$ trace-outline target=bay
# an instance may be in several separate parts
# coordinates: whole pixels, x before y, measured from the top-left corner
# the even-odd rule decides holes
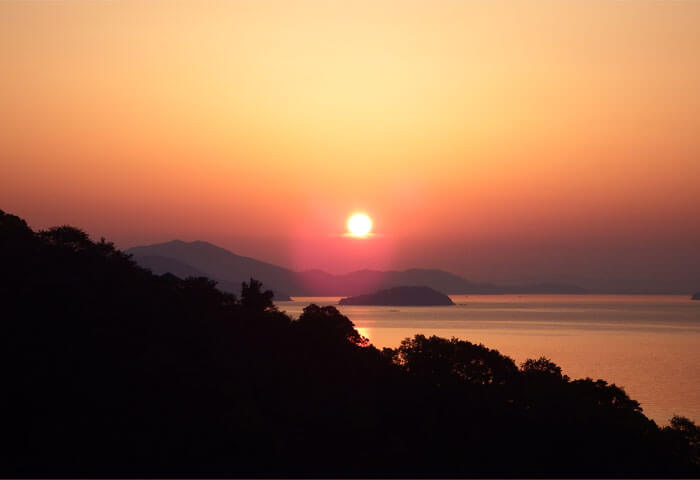
[[[278,302],[279,308],[296,318],[308,304],[333,305],[351,319],[360,333],[368,338],[377,347],[397,347],[404,338],[419,334],[455,337],[496,349],[520,363],[527,359],[545,356],[561,366],[564,372],[572,378],[601,378],[624,388],[631,397],[640,402],[645,414],[661,425],[667,424],[672,415],[680,414],[700,422],[700,301],[692,301],[688,296],[664,295],[450,295],[457,305],[448,307],[337,306],[339,297],[297,297],[287,302]]]

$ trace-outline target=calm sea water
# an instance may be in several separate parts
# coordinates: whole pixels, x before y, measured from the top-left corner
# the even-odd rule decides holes
[[[396,347],[405,338],[419,333],[464,339],[496,349],[520,363],[529,358],[547,356],[560,366],[572,378],[601,378],[624,388],[631,397],[640,402],[646,415],[660,424],[666,424],[674,414],[682,414],[700,423],[700,301],[691,301],[688,296],[575,295],[452,295],[452,299],[458,305],[451,307],[404,307],[338,306],[339,310],[353,321],[358,330],[377,347]],[[337,305],[338,297],[299,297],[289,302],[279,302],[279,307],[297,318],[307,304]]]

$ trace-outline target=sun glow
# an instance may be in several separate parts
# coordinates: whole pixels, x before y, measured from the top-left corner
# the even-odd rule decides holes
[[[347,223],[347,227],[349,232],[351,236],[358,237],[364,237],[368,236],[371,230],[372,226],[372,222],[370,218],[366,214],[358,213],[353,215],[348,219]]]

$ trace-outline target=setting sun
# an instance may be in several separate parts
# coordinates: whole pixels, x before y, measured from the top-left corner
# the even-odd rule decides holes
[[[351,0],[109,0],[0,0],[0,306],[0,350],[14,361],[0,372],[9,402],[0,412],[3,433],[0,478],[72,478],[88,470],[96,479],[139,475],[198,478],[214,472],[224,478],[412,476],[418,477],[635,477],[700,479],[700,18],[700,0]]]
[[[347,226],[349,232],[351,236],[358,237],[366,237],[370,233],[372,226],[372,221],[366,214],[358,213],[353,215],[348,219]]]

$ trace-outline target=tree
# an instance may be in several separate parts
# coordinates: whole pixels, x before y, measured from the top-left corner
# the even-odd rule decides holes
[[[696,464],[700,464],[700,428],[691,420],[686,417],[675,415],[670,422],[670,427],[665,427],[677,436],[679,446],[682,451],[683,457],[689,457]]]
[[[455,338],[446,339],[435,336],[428,337],[418,334],[413,339],[408,338],[402,341],[401,345],[392,356],[395,362],[402,366],[410,373],[446,380],[451,376],[471,383],[484,384],[503,383],[517,374],[517,368],[512,359],[482,345],[478,345]]]
[[[16,248],[27,242],[34,240],[34,234],[25,221],[17,216],[5,213],[4,211],[0,210],[0,247],[11,246]]]
[[[302,314],[296,323],[296,326],[309,335],[333,343],[348,343],[359,346],[366,346],[370,343],[368,339],[359,334],[350,320],[339,312],[334,306],[327,306],[321,307],[315,304],[311,304],[304,309]]]
[[[58,227],[53,227],[48,230],[39,232],[40,237],[50,244],[67,247],[76,251],[89,249],[93,247],[94,243],[90,240],[88,235],[84,231],[71,226],[65,225]]]
[[[262,291],[262,282],[256,280],[251,278],[249,283],[242,282],[241,297],[241,305],[248,309],[256,311],[263,311],[276,309],[272,300],[274,293],[269,290]]]
[[[549,359],[543,356],[536,359],[528,359],[521,364],[521,371],[527,376],[537,378],[547,378],[561,381],[568,382],[569,378],[568,376],[562,374],[561,368]]]

